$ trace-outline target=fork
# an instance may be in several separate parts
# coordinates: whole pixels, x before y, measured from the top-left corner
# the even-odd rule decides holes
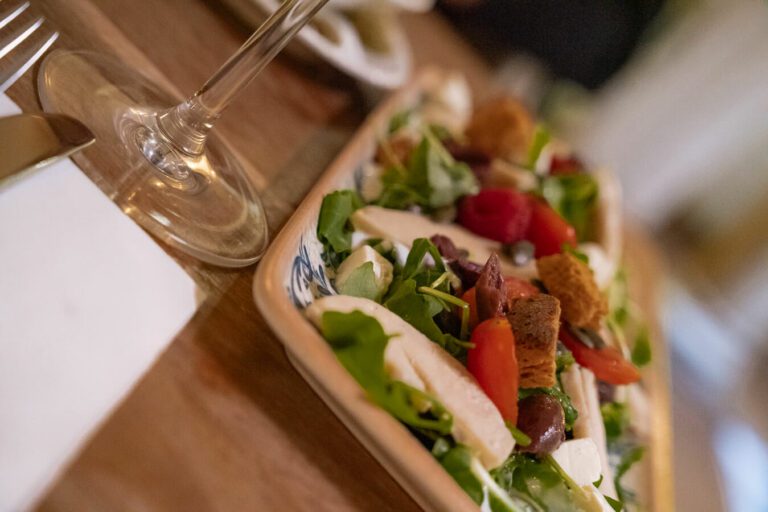
[[[59,33],[47,27],[44,17],[31,14],[29,1],[15,2],[8,0],[0,0],[0,93],[4,92],[36,62],[50,47],[58,37]]]

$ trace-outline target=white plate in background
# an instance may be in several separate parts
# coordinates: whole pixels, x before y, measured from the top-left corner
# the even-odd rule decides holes
[[[397,18],[397,11],[402,10],[425,12],[433,6],[435,0],[391,0],[384,2],[365,0],[332,0],[330,4],[323,8],[313,21],[303,28],[296,36],[296,42],[359,81],[384,89],[393,89],[404,84],[411,74],[411,49],[404,31]],[[221,0],[244,21],[255,28],[280,6],[279,0]]]

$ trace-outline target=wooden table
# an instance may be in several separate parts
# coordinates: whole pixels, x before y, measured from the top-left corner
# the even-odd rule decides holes
[[[232,272],[207,266],[167,249],[183,265],[209,297],[188,324],[78,454],[37,506],[44,511],[273,511],[416,510],[420,509],[352,436],[296,372],[252,301],[251,289],[254,267]],[[369,93],[329,66],[296,61],[281,55],[223,117],[216,129],[259,171],[252,179],[259,185],[274,236],[373,106]],[[250,32],[213,0],[142,0],[137,2],[106,0],[37,0],[36,5],[63,32],[57,47],[110,51],[184,94],[191,94],[246,39]],[[489,70],[478,55],[436,14],[404,17],[417,64],[432,63],[463,70],[479,94],[489,93]],[[32,75],[28,74],[8,92],[25,111],[39,110]]]
[[[104,422],[40,502],[39,510],[158,511],[419,510],[416,505],[334,416],[290,365],[281,346],[256,309],[250,293],[254,267],[232,272],[202,265],[169,250],[208,294],[208,299],[126,398]],[[354,132],[373,103],[354,82],[328,66],[297,61],[281,55],[223,117],[217,129],[256,169],[273,235],[278,231],[328,164]],[[250,33],[213,0],[145,0],[130,3],[110,0],[38,0],[35,5],[63,32],[57,47],[109,51],[161,80],[163,75],[183,94],[192,93],[247,37]],[[477,88],[482,90],[489,74],[481,60],[436,14],[406,17],[417,63],[433,62],[466,70]],[[39,110],[31,72],[8,93],[26,111]]]

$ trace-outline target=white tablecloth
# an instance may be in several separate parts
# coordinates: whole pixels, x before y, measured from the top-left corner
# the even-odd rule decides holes
[[[66,160],[0,189],[0,511],[21,510],[31,506],[97,426],[119,402],[196,310],[194,282],[155,242],[103,194],[71,161]],[[19,108],[0,93],[0,116],[19,112]]]

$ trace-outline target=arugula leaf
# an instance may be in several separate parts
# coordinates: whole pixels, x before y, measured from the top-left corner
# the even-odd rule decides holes
[[[564,252],[568,253],[572,255],[577,259],[589,267],[589,256],[577,248],[573,247],[570,245],[564,244],[563,249],[564,247]]]
[[[318,239],[328,248],[332,249],[336,253],[345,253],[351,249],[351,237],[353,230],[348,220],[354,211],[363,206],[363,202],[354,190],[339,190],[325,196],[322,203],[319,215],[317,230]]]
[[[556,374],[560,375],[559,374],[569,369],[571,365],[575,363],[575,360],[570,350],[560,343],[558,343],[556,351]]]
[[[608,293],[609,319],[618,327],[623,328],[629,318],[629,297],[626,270],[622,267],[617,272],[609,288]]]
[[[580,511],[584,512],[578,494],[584,492],[577,486],[573,490],[569,487],[569,483],[555,466],[546,459],[540,460],[524,454],[514,453],[500,467],[493,470],[492,475],[501,488],[511,494],[528,497],[529,502],[536,504],[534,510]]]
[[[550,205],[575,228],[578,240],[582,241],[589,240],[593,234],[591,230],[596,209],[598,194],[598,186],[594,177],[586,173],[571,174],[545,177],[541,184],[541,193]]]
[[[649,332],[647,326],[642,326],[635,340],[631,354],[631,360],[638,368],[649,364],[652,358],[652,353],[649,336]]]
[[[565,426],[568,431],[572,430],[574,423],[580,414],[573,405],[570,396],[563,392],[558,386],[549,388],[524,388],[519,390],[519,399],[521,400],[529,396],[536,394],[547,394],[557,399],[560,403],[564,412]]]
[[[455,357],[461,357],[470,344],[461,340],[449,333],[444,333],[434,318],[439,314],[448,311],[461,300],[448,301],[445,294],[450,294],[450,281],[444,277],[448,271],[436,246],[430,240],[421,238],[414,240],[405,264],[395,277],[384,300],[383,305],[412,325]],[[428,266],[425,259],[427,255],[431,255],[434,265]]]
[[[527,167],[532,170],[534,169],[543,149],[549,142],[551,138],[551,135],[544,125],[538,124],[535,129],[533,140],[529,149]]]
[[[515,493],[511,494],[502,487],[471,453],[468,448],[462,445],[458,445],[437,458],[444,468],[471,498],[474,502],[480,505],[486,501],[491,512],[540,512],[540,508],[527,499]]]
[[[413,114],[413,109],[407,109],[398,112],[390,118],[388,129],[388,133],[392,134],[398,131],[402,128],[408,125]]]
[[[368,261],[353,270],[349,276],[337,290],[340,294],[366,298],[379,302],[383,291],[377,286],[373,263],[374,262]]]
[[[510,422],[505,420],[505,425],[510,432],[514,439],[517,444],[523,447],[526,447],[530,445],[532,441],[530,437]]]
[[[414,278],[420,273],[424,272],[426,268],[425,256],[429,254],[432,258],[434,262],[434,274],[441,275],[446,271],[446,267],[438,249],[429,239],[424,238],[420,238],[413,241],[408,257],[402,271],[403,279],[409,279]]]
[[[479,188],[477,180],[471,170],[465,163],[455,161],[435,135],[427,131],[419,144],[412,152],[408,160],[406,168],[392,167],[386,169],[382,176],[383,193],[376,203],[383,207],[402,209],[412,205],[418,205],[430,211],[436,209],[452,205],[459,197],[477,192]]]
[[[609,402],[600,406],[601,413],[605,427],[606,437],[610,442],[620,437],[629,423],[629,417],[627,407],[624,403],[616,402]]]
[[[395,292],[386,299],[383,305],[420,331],[455,357],[460,357],[469,345],[449,333],[443,333],[433,318],[447,307],[442,301],[431,295],[419,293],[417,289],[418,285],[414,279],[409,279],[398,284]]]
[[[321,333],[333,349],[336,356],[341,363],[365,390],[372,401],[409,426],[430,430],[446,435],[451,432],[453,421],[452,416],[439,401],[424,392],[399,381],[393,380],[387,375],[384,365],[384,354],[389,338],[377,320],[359,311],[347,313],[328,311],[323,314],[321,322]]]
[[[608,503],[613,509],[616,512],[622,512],[622,511],[624,507],[623,503],[620,501],[610,497],[611,496],[604,495],[603,497],[605,498]]]
[[[623,504],[629,500],[633,499],[633,493],[623,487],[621,480],[623,477],[632,466],[641,460],[644,455],[645,448],[641,446],[636,446],[624,452],[619,463],[616,468],[616,473],[614,477],[614,481],[619,501]]]

